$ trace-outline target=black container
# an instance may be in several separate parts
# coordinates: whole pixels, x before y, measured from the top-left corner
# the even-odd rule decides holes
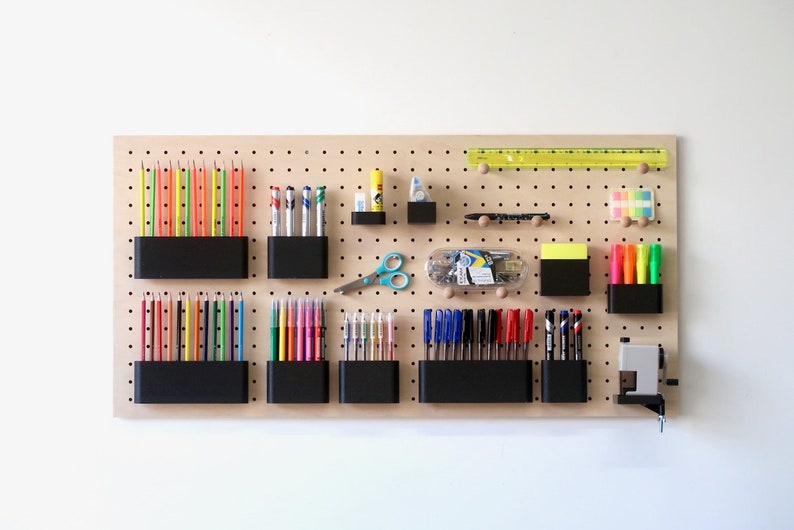
[[[248,237],[134,237],[134,278],[139,279],[243,279],[248,277]]]
[[[531,361],[419,361],[419,402],[424,403],[527,403],[532,401],[532,384]]]
[[[212,361],[208,362],[192,361],[136,361],[134,365],[134,402],[142,404],[166,403],[170,404],[181,403],[248,403],[248,361]]]
[[[267,240],[268,250],[268,279],[323,279],[328,278],[328,238],[324,236],[310,236],[306,237],[294,236],[269,236]]]
[[[329,403],[329,361],[267,361],[267,403],[275,404]]]
[[[543,403],[580,403],[587,402],[587,361],[555,360],[542,360],[541,365],[541,398]]]
[[[399,361],[339,361],[339,403],[399,403]]]

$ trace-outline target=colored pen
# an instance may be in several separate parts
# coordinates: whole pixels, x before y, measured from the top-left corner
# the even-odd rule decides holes
[[[182,320],[182,306],[181,293],[178,293],[177,300],[177,307],[175,316],[176,320],[175,330],[176,338],[176,346],[174,354],[174,358],[178,361],[181,360],[181,349],[182,341],[181,336]]]
[[[325,356],[324,349],[325,317],[324,305],[322,299],[315,299],[314,305],[315,307],[315,332],[314,361],[323,361]]]
[[[610,269],[610,284],[619,284],[623,283],[622,279],[623,277],[622,273],[623,263],[623,244],[611,244]]]
[[[446,309],[444,315],[444,348],[442,358],[442,360],[450,360],[449,355],[449,348],[451,343],[452,335],[452,329],[453,323],[452,312],[450,309]]]
[[[353,352],[354,360],[358,360],[358,335],[359,331],[358,326],[357,313],[353,313],[351,329],[352,348]]]
[[[582,310],[574,310],[573,315],[574,352],[574,360],[579,361],[583,360],[583,356],[582,315]]]
[[[442,339],[443,325],[443,312],[440,308],[435,311],[435,323],[434,346],[434,360],[440,360],[440,347]]]
[[[211,312],[212,322],[211,326],[212,328],[212,354],[210,360],[214,361],[217,360],[218,331],[217,320],[218,316],[217,301],[217,296],[214,292]],[[274,348],[270,351],[274,352],[277,350]],[[277,310],[274,314],[274,316],[277,316]]]
[[[286,335],[287,331],[287,313],[286,300],[281,299],[279,303],[278,318],[279,339],[278,346],[278,361],[287,361],[287,339]]]
[[[477,329],[478,337],[477,360],[483,360],[483,349],[486,342],[486,334],[487,332],[485,314],[485,309],[477,309]]]
[[[304,186],[302,190],[302,200],[301,204],[302,210],[302,218],[301,233],[302,237],[307,237],[311,235],[311,186]]]
[[[624,245],[623,266],[623,284],[635,284],[635,245],[627,244]]]
[[[559,314],[560,320],[560,360],[566,361],[568,360],[569,344],[569,316],[567,310],[561,310]]]
[[[519,332],[518,325],[518,321],[520,317],[520,310],[516,309],[508,309],[507,313],[506,332],[506,347],[507,349],[506,356],[508,360],[518,360],[518,336]]]
[[[501,354],[502,344],[502,309],[496,309],[496,326],[495,345],[496,349],[495,356],[495,360],[501,360],[502,358]]]
[[[474,321],[473,314],[473,309],[465,309],[463,312],[463,322],[462,341],[465,346],[465,352],[462,352],[462,356],[463,360],[472,360],[473,335],[474,337],[473,328]]]
[[[271,186],[271,198],[270,202],[271,208],[271,236],[280,236],[281,227],[280,226],[280,188],[277,186]]]
[[[319,237],[324,236],[325,218],[325,186],[318,186],[316,189],[316,197],[315,201],[316,209],[316,231],[315,235]]]
[[[529,360],[528,350],[530,341],[531,341],[533,333],[534,321],[534,312],[530,309],[525,309],[524,316],[523,341],[523,360]]]
[[[545,360],[554,360],[554,334],[555,326],[554,322],[555,318],[555,310],[545,310]]]
[[[394,320],[393,313],[389,312],[386,316],[386,338],[387,346],[388,360],[393,361],[394,359]]]
[[[651,244],[649,254],[649,262],[650,284],[659,284],[660,269],[662,262],[662,246],[659,244]]]
[[[288,361],[296,361],[295,346],[295,326],[296,322],[295,315],[295,301],[290,299],[286,303],[287,308],[286,327],[286,349],[287,353],[286,356]]]
[[[303,355],[305,361],[312,361],[314,357],[314,340],[315,336],[314,329],[314,303],[316,302],[309,298],[306,298],[304,308],[304,347],[305,349]]]
[[[369,332],[370,344],[370,360],[378,360],[377,351],[377,328],[376,313],[374,312],[370,314]]]
[[[429,349],[432,336],[431,322],[432,318],[432,309],[424,309],[423,314],[423,327],[424,349],[424,360],[429,360]]]
[[[498,359],[498,351],[494,352],[494,350],[497,332],[497,312],[493,309],[489,309],[488,312],[487,357],[488,361]],[[495,353],[496,357],[493,356]]]
[[[294,236],[295,230],[295,196],[294,187],[288,185],[285,191],[285,236]]]
[[[296,300],[295,318],[296,322],[295,327],[295,343],[296,361],[302,361],[307,360],[305,357],[305,313],[304,302],[302,298]]]
[[[361,314],[360,327],[360,338],[362,354],[362,360],[366,360],[368,335],[369,337],[368,328],[367,317],[366,313],[362,312]]]
[[[649,250],[647,245],[643,244],[636,244],[636,284],[648,284],[648,270]]]

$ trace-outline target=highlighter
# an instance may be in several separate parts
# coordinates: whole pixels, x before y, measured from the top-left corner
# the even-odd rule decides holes
[[[635,245],[627,244],[624,245],[623,266],[623,284],[635,284]]]
[[[649,268],[650,272],[650,284],[659,284],[659,272],[662,261],[662,248],[660,244],[652,244],[650,247]]]
[[[610,270],[610,284],[622,284],[623,248],[623,244],[613,244],[611,247]]]
[[[644,244],[636,244],[636,284],[648,284],[648,265],[649,253],[648,246]]]
[[[371,198],[370,210],[374,212],[383,212],[383,170],[372,170],[370,173],[370,200]]]

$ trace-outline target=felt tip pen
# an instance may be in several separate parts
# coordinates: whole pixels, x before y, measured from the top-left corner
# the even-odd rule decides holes
[[[610,284],[621,284],[623,276],[622,272],[623,268],[623,244],[611,244],[610,269]]]
[[[432,309],[425,309],[423,312],[423,326],[424,348],[424,360],[429,360],[429,350],[430,344],[432,337],[432,331],[431,327],[432,321]]]
[[[309,237],[311,234],[311,187],[305,185],[302,190],[302,195],[301,208],[302,212],[301,237]]]
[[[648,278],[649,250],[647,245],[643,244],[636,244],[636,284],[648,284]]]
[[[650,284],[659,284],[660,269],[662,262],[662,246],[659,244],[651,244],[649,254],[649,268]]]
[[[287,361],[286,352],[287,314],[286,302],[283,298],[279,304],[279,334],[278,361]]]
[[[279,300],[273,299],[271,303],[270,328],[271,332],[270,354],[270,361],[278,361],[279,328],[278,322],[279,320]],[[213,333],[215,333],[216,326],[213,326]],[[217,300],[214,296],[214,302]],[[215,303],[212,306],[217,307]],[[216,314],[214,310],[212,314]],[[214,352],[213,357],[214,359]]]
[[[573,315],[574,352],[574,360],[579,361],[583,360],[583,351],[582,320],[582,310],[574,310]]]
[[[286,330],[287,354],[287,361],[296,361],[295,346],[295,300],[287,300],[287,325]]]
[[[569,345],[569,315],[567,310],[561,310],[559,314],[560,320],[560,360],[568,361]]]
[[[555,318],[555,310],[545,310],[545,360],[554,360],[554,334],[555,326],[554,322]]]
[[[306,359],[304,354],[305,350],[305,312],[303,299],[299,298],[295,303],[295,328],[294,332],[295,336],[295,352],[296,360],[301,361]]]

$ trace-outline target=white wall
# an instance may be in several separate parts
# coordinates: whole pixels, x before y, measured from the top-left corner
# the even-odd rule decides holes
[[[785,1],[464,1],[157,1],[109,3],[81,1],[14,4],[3,16],[2,51],[3,250],[1,403],[2,425],[0,528],[645,528],[792,528],[792,350],[788,317],[793,289],[790,277],[794,60],[793,3]],[[681,414],[659,435],[655,420],[406,421],[128,421],[111,418],[112,279],[111,194],[112,135],[121,134],[203,134],[612,134],[675,134],[679,136]]]

